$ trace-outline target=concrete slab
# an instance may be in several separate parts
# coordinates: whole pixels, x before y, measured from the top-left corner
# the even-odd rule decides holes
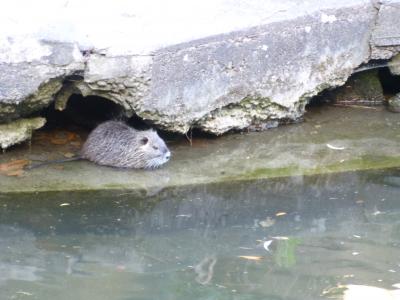
[[[378,15],[371,38],[371,59],[389,59],[400,51],[400,27],[398,23],[400,19],[400,0],[384,0],[386,1],[381,1],[378,7],[379,12]]]
[[[59,93],[68,94],[67,88],[85,95],[98,95],[121,104],[129,115],[136,114],[167,130],[185,133],[193,127],[218,134],[234,129],[267,128],[289,120],[295,121],[301,118],[308,99],[322,90],[343,84],[357,66],[372,58],[371,49],[375,58],[386,58],[396,53],[398,39],[387,35],[395,35],[398,27],[396,1],[378,3],[368,0],[335,1],[325,0],[280,0],[208,0],[199,2],[175,0],[169,1],[152,0],[143,2],[119,0],[113,2],[48,0],[33,4],[27,0],[1,3],[0,15],[0,123],[28,115],[50,104]]]
[[[304,123],[273,129],[263,133],[233,134],[214,139],[194,138],[192,147],[187,140],[179,140],[167,141],[173,153],[172,160],[165,167],[155,171],[133,170],[121,170],[98,166],[85,161],[63,163],[61,170],[59,165],[51,165],[27,171],[20,177],[0,176],[0,192],[7,193],[87,190],[119,190],[123,193],[127,192],[140,195],[152,195],[165,188],[224,182],[244,181],[294,175],[321,174],[344,171],[394,167],[400,167],[399,142],[400,122],[398,115],[388,112],[384,109],[353,109],[333,107],[313,108],[307,115]],[[28,159],[45,160],[61,158],[67,152],[78,152],[78,147],[76,142],[58,146],[41,140],[39,136],[45,133],[39,131],[33,138],[31,149],[28,145],[18,147],[0,156],[0,163],[8,162],[12,159]]]

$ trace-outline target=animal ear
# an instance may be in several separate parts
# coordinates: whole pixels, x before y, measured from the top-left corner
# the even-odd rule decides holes
[[[148,142],[149,141],[147,137],[142,137],[140,140],[140,141],[142,145],[146,145]]]

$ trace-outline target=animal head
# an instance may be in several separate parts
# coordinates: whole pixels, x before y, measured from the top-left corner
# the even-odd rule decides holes
[[[168,148],[165,143],[158,135],[154,130],[147,130],[145,131],[141,131],[139,135],[139,147],[141,148],[145,162],[144,168],[153,169],[151,168],[156,168],[164,164],[170,160],[171,154]]]

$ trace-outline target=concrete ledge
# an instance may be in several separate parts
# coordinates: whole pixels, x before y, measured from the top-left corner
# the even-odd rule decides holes
[[[192,146],[185,140],[168,142],[173,154],[172,160],[163,168],[154,171],[132,170],[121,170],[98,166],[85,161],[63,163],[62,165],[51,165],[28,171],[20,177],[0,176],[0,193],[44,192],[61,191],[114,190],[140,195],[153,195],[164,189],[168,188],[224,182],[230,182],[252,180],[265,180],[269,178],[296,175],[326,174],[335,172],[396,167],[400,166],[399,148],[400,144],[398,137],[400,126],[397,115],[384,110],[374,109],[348,109],[331,107],[324,107],[323,112],[317,109],[306,115],[306,122],[260,133],[227,135],[216,140],[208,139],[195,139]],[[34,137],[31,146],[21,147],[1,156],[0,163],[8,162],[12,159],[47,160],[63,158],[63,153],[72,151],[70,144],[62,145],[46,144]]]

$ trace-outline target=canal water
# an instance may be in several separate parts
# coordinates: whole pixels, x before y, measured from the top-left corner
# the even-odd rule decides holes
[[[247,181],[171,188],[140,197],[127,191],[2,194],[0,198],[0,300],[13,299],[68,300],[72,299],[121,300],[176,300],[198,299],[273,300],[277,299],[298,300],[326,299],[334,294],[339,300],[343,298],[338,287],[352,284],[392,289],[400,280],[400,169],[391,169],[324,175],[287,177],[256,181]]]

